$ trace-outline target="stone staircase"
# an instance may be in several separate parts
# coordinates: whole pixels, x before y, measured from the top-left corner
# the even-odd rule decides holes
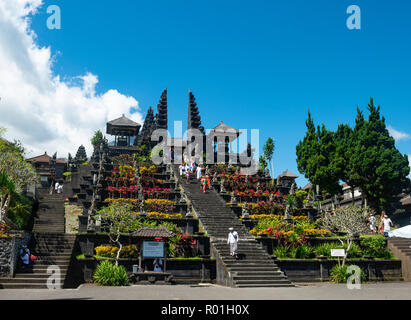
[[[34,220],[33,232],[46,233],[65,233],[64,207],[64,196],[60,194],[43,194],[41,197],[38,210],[36,216]]]
[[[240,287],[289,287],[294,285],[287,278],[262,247],[257,242],[248,230],[214,190],[209,190],[204,194],[199,183],[193,180],[189,184],[179,179],[180,184],[191,203],[203,227],[209,236],[212,248],[217,260],[217,281],[229,286]],[[230,255],[227,243],[228,227],[233,227],[238,232],[239,236],[238,250],[240,259],[238,261]],[[178,168],[173,167],[174,172],[178,172]]]
[[[55,272],[47,269],[51,266],[58,266],[60,273],[60,278],[56,281],[51,283],[63,289],[67,273],[70,263],[75,241],[75,235],[69,235],[64,233],[64,208],[63,204],[64,198],[60,195],[43,195],[42,199],[39,204],[39,208],[33,229],[33,235],[28,247],[33,255],[37,256],[37,260],[29,266],[22,267],[18,267],[14,277],[10,278],[0,278],[0,288],[5,289],[47,289],[47,279]]]
[[[404,281],[411,282],[411,239],[403,238],[389,238],[387,241],[387,246],[397,258],[401,259],[402,274]]]

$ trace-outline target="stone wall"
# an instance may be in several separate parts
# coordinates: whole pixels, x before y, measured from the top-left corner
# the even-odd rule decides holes
[[[216,276],[216,261],[213,259],[171,259],[166,260],[166,272],[171,273],[175,283],[184,284],[188,284],[204,282],[215,282]],[[89,283],[93,281],[92,276],[98,264],[103,260],[91,258],[89,259],[73,259],[73,263],[66,284],[68,287],[75,288],[84,283]],[[118,264],[125,267],[128,273],[132,273],[132,266],[138,264],[138,259],[120,259]],[[148,259],[143,261],[143,267],[148,267],[147,270],[152,269],[152,260]]]
[[[78,216],[82,214],[83,210],[81,206],[73,204],[65,204],[65,232],[69,234],[73,234],[78,232],[79,222]]]
[[[18,259],[18,253],[22,245],[28,245],[31,238],[31,234],[27,232],[23,232],[12,237],[8,238],[0,238],[0,277],[12,277],[16,268]]]
[[[275,262],[289,279],[290,281],[297,282],[306,282],[329,281],[329,275],[331,268],[339,263],[335,260],[280,260],[275,260]],[[401,260],[363,260],[351,260],[346,263],[349,265],[357,265],[364,271],[367,281],[402,281]]]

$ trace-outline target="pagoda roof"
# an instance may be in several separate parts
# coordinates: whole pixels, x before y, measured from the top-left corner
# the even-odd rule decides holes
[[[144,227],[132,233],[131,236],[135,237],[144,238],[157,238],[157,237],[169,239],[168,238],[174,237],[174,233],[168,230],[164,227],[158,228],[154,228]]]
[[[26,161],[30,162],[41,163],[45,163],[49,164],[51,162],[52,158],[46,152],[42,155],[41,155],[34,157],[26,159]],[[56,163],[59,164],[65,164],[66,162],[62,160],[56,160]]]
[[[302,190],[308,190],[312,188],[312,183],[310,182],[302,188],[304,189]]]
[[[218,133],[240,133],[241,131],[230,126],[226,124],[225,124],[222,120],[221,123],[211,130],[211,132]]]
[[[123,114],[120,118],[115,119],[108,122],[107,124],[109,124],[113,126],[118,126],[133,127],[137,127],[141,126],[140,124],[128,118]]]
[[[297,178],[299,177],[295,174],[291,172],[287,169],[287,170],[283,172],[283,173],[278,176],[280,178],[285,178],[283,177],[290,178]]]

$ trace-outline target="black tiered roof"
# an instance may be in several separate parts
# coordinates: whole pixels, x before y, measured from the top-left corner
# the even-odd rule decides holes
[[[159,129],[166,129],[166,131],[168,127],[167,108],[167,89],[165,89],[162,94],[161,97],[160,101],[157,107],[156,124],[156,128]]]
[[[204,135],[204,127],[201,126],[201,118],[199,114],[199,110],[195,101],[195,97],[193,93],[189,89],[189,94],[188,115],[188,129],[199,129]]]
[[[107,122],[107,134],[113,135],[132,136],[137,136],[140,129],[141,125],[128,118],[123,114],[122,117],[115,119],[111,121]]]

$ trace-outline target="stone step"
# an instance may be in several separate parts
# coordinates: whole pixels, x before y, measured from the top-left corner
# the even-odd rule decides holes
[[[6,283],[2,284],[0,281],[0,289],[43,289],[48,290],[47,284],[43,283],[29,283],[31,282],[23,283]],[[62,284],[61,282],[60,287],[63,288],[63,283]]]
[[[247,268],[267,267],[276,267],[276,265],[272,262],[268,260],[259,262],[242,260],[238,260],[234,261],[228,261],[223,264],[225,264],[227,268],[244,268],[242,267],[249,269]]]
[[[28,267],[24,270],[19,270],[18,274],[20,275],[25,274],[42,274],[47,272],[48,268],[51,265],[38,264],[38,263]],[[62,266],[63,265],[59,265],[61,273],[66,273],[68,270],[68,265]]]
[[[274,273],[281,270],[280,269],[279,267],[266,266],[268,267],[230,267],[230,271],[235,272],[240,275],[241,274],[249,274],[249,272],[251,272],[256,275],[261,273],[262,274],[273,272]]]
[[[256,280],[235,280],[236,285],[256,285],[254,286],[260,285],[279,284],[290,284],[292,283],[288,280],[283,278],[284,279],[265,280],[266,279]]]
[[[37,277],[33,275],[32,277],[25,277],[21,278],[17,277],[11,278],[2,278],[0,279],[0,283],[5,284],[23,284],[27,283],[36,284],[42,284],[46,285],[47,283],[47,277],[45,278],[41,277]],[[65,283],[64,282],[65,275],[61,275],[63,279],[60,280],[61,283]],[[50,277],[50,275],[47,276]]]
[[[273,281],[284,280],[284,275],[280,272],[277,273],[253,275],[254,274],[244,274],[240,275],[237,273],[233,276],[233,280],[237,282],[238,281],[244,281],[242,280],[251,281],[265,281],[265,280],[269,281]]]
[[[286,283],[285,281],[284,283],[264,284],[260,283],[256,284],[250,283],[252,284],[236,284],[236,287],[241,288],[250,288],[259,287],[257,288],[264,287],[296,287],[290,282]]]
[[[38,272],[34,273],[17,273],[13,279],[23,279],[27,281],[29,281],[26,279],[46,279],[50,277],[52,275],[45,272]],[[60,273],[62,277],[65,277],[66,275],[66,271],[62,271],[60,268]]]
[[[58,262],[54,261],[38,260],[39,261],[35,261],[33,267],[41,267],[53,265],[57,265],[61,268],[66,267],[68,267],[70,263],[70,260],[64,260],[64,262],[60,261]]]

